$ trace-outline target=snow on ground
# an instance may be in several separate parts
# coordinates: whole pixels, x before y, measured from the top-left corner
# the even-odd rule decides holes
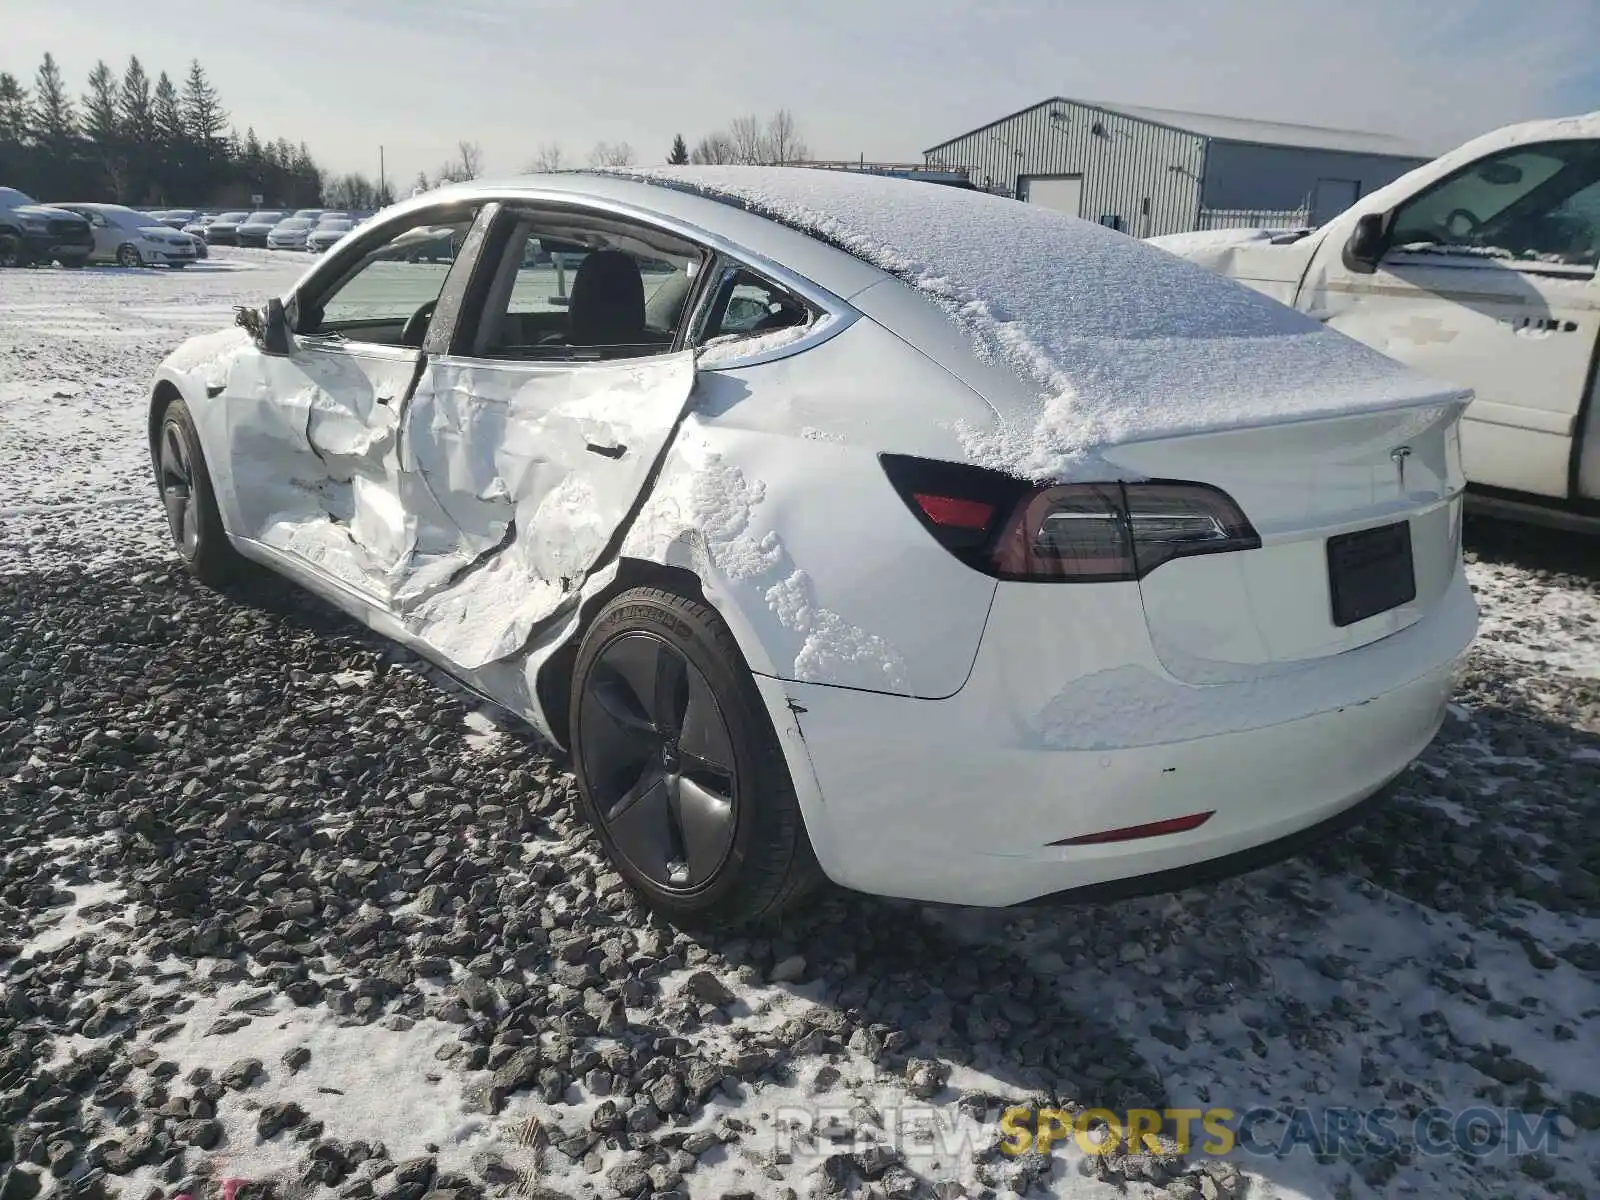
[[[954,1195],[1313,1198],[1590,1195],[1600,1186],[1600,820],[1600,685],[1595,682],[1600,569],[1593,548],[1572,538],[1470,520],[1466,543],[1485,628],[1440,736],[1381,813],[1301,859],[1203,890],[1112,905],[1002,912],[941,909],[839,894],[762,937],[691,939],[641,912],[572,814],[573,782],[533,739],[398,652],[288,588],[262,582],[226,598],[190,584],[167,549],[144,450],[144,381],[169,345],[288,285],[305,257],[227,250],[187,272],[33,271],[0,274],[0,983],[0,1198],[135,1199],[238,1197],[475,1200],[479,1197]],[[1228,1109],[1255,1137],[1224,1155],[1176,1145],[1181,1115],[1139,1153],[1091,1154],[1091,1135],[1059,1141],[1048,1155],[1006,1155],[1002,1109],[1017,1102],[1067,1109]],[[1420,1113],[1452,1126],[1524,1120],[1548,1138],[1525,1152],[1412,1143]],[[1354,1120],[1368,1140],[1312,1151],[1312,1121]]]

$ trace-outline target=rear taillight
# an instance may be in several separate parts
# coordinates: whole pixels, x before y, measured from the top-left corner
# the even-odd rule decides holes
[[[927,530],[957,557],[976,569],[1003,579],[1063,582],[1135,581],[1173,558],[1259,548],[1261,540],[1235,502],[1220,489],[1199,483],[1159,481],[1075,484],[1037,487],[995,471],[887,454],[880,458],[893,485]]]

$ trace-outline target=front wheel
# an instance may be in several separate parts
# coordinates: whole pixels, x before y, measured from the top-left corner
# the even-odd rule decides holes
[[[228,542],[191,415],[182,399],[173,399],[164,410],[154,451],[157,481],[174,546],[189,573],[208,586],[219,587],[239,577],[244,561]]]
[[[123,245],[118,249],[117,260],[118,264],[125,268],[137,268],[144,264],[140,253],[136,246],[128,243]]]
[[[731,927],[763,920],[792,907],[820,882],[820,874],[776,732],[738,646],[720,616],[703,604],[661,589],[639,588],[623,592],[604,607],[582,638],[575,665],[570,706],[572,754],[585,812],[613,863],[653,909],[685,926]]]
[[[23,251],[20,237],[10,232],[0,232],[0,268],[14,268],[26,266],[26,257]]]

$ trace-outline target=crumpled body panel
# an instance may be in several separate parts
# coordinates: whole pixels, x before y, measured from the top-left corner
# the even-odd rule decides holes
[[[432,499],[443,522],[420,535],[454,570],[413,577],[396,597],[407,627],[457,666],[470,670],[516,654],[538,626],[578,597],[578,589],[632,509],[689,398],[695,377],[693,355],[686,353],[621,364],[555,369],[526,364],[489,367],[443,359],[431,363],[407,411],[406,466]]]

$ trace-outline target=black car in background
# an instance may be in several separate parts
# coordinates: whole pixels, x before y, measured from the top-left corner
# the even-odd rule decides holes
[[[40,205],[24,193],[12,188],[0,187],[0,267],[17,267],[58,261],[65,267],[83,267],[94,247],[94,237],[90,222],[82,216],[66,210]]]
[[[235,236],[237,245],[265,248],[267,244],[267,236],[276,225],[287,217],[288,213],[281,211],[258,211],[251,214],[235,228]]]
[[[208,223],[202,235],[210,245],[238,245],[237,232],[238,226],[251,216],[247,211],[230,211],[221,213]]]

